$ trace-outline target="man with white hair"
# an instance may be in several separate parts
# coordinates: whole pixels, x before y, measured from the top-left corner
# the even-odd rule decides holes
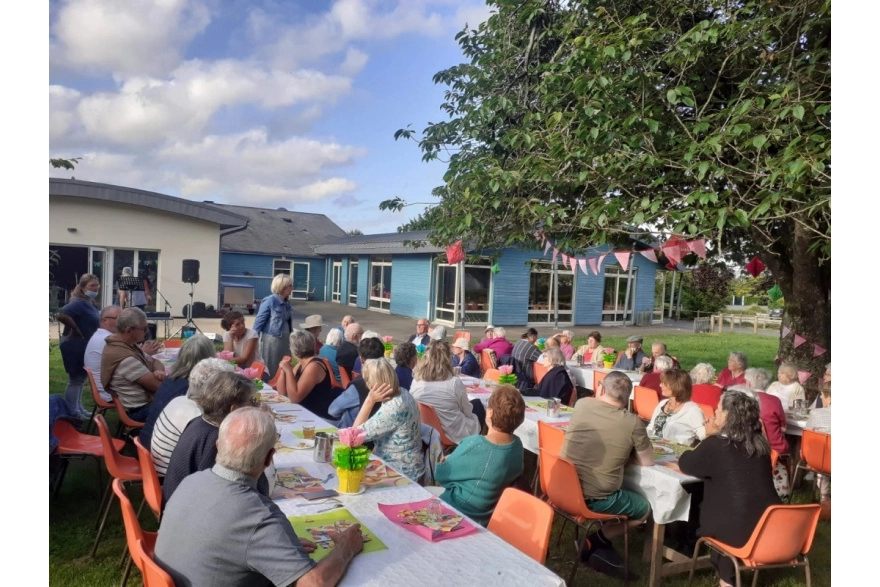
[[[318,564],[307,556],[316,549],[313,542],[299,538],[285,515],[271,499],[256,490],[257,480],[272,461],[277,434],[272,413],[255,408],[241,408],[230,413],[223,421],[218,434],[216,463],[212,468],[197,472],[183,480],[164,511],[155,548],[155,561],[169,573],[177,585],[213,585],[244,586],[269,584],[276,585],[336,585],[353,558],[363,547],[360,525],[356,523],[341,533],[330,533],[335,548]]]
[[[648,362],[643,363],[641,368],[642,372],[647,373],[653,372],[657,370],[656,365],[656,359],[661,356],[668,357],[673,363],[672,369],[679,369],[680,367],[678,360],[668,354],[667,347],[665,343],[659,341],[652,343],[651,350],[652,356],[650,357]]]
[[[358,357],[358,346],[364,333],[363,327],[356,322],[352,322],[346,327],[345,334],[345,339],[338,349],[336,359],[339,366],[345,368],[349,375],[353,372],[355,363]]]
[[[354,316],[349,315],[345,315],[341,321],[340,326],[335,327],[334,329],[340,331],[344,338],[345,329],[347,328],[349,324],[355,322]]]

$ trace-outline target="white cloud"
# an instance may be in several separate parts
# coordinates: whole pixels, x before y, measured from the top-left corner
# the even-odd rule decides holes
[[[354,48],[348,48],[345,58],[339,69],[340,73],[351,77],[361,71],[368,61],[368,55]]]
[[[117,0],[66,0],[58,11],[57,16],[51,26],[50,61],[59,66],[116,74],[162,75],[176,67],[180,61],[183,49],[192,39],[205,30],[211,19],[208,8],[200,0],[162,0],[146,2],[121,2]]]

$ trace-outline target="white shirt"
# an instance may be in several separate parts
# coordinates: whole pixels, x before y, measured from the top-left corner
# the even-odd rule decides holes
[[[158,474],[164,477],[173,451],[183,431],[192,419],[201,415],[201,410],[195,402],[184,396],[173,398],[164,409],[156,421],[150,443],[150,450],[153,462]]]
[[[104,391],[101,380],[101,359],[103,351],[106,345],[105,339],[113,333],[100,327],[88,341],[84,357],[84,366],[89,368],[92,372],[94,376],[95,382],[101,397],[108,402],[112,401],[112,397],[108,392]]]
[[[414,381],[410,389],[410,393],[417,402],[432,406],[435,410],[446,435],[452,442],[460,443],[463,438],[480,433],[480,424],[477,416],[473,414],[473,406],[468,399],[464,385],[459,377],[453,377],[449,380],[436,382]]]

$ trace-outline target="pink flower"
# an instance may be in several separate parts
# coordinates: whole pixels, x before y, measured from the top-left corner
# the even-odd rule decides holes
[[[382,339],[383,342],[388,343],[392,342],[393,341],[393,337],[391,336],[383,336]]]
[[[244,369],[238,366],[235,366],[234,371],[234,372],[240,374],[244,374]]]
[[[355,447],[362,445],[366,437],[365,431],[359,428],[345,428],[338,431],[339,440],[344,446]]]
[[[254,379],[258,378],[258,374],[259,370],[256,368],[248,367],[250,368],[245,368],[243,371],[243,375],[249,379]]]
[[[498,367],[498,369],[502,374],[507,375],[511,374],[513,371],[513,366],[511,365],[503,365]]]
[[[217,358],[224,360],[231,360],[234,356],[234,352],[232,351],[228,351],[224,350],[217,353]]]

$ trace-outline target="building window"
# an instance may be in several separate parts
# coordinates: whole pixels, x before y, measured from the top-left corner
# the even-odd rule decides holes
[[[552,263],[544,261],[532,261],[530,274],[528,323],[544,324],[555,323],[557,319],[556,305],[553,297],[558,294],[558,323],[572,324],[573,316],[575,280],[572,272],[564,268],[560,268],[554,272]]]
[[[481,259],[473,263],[466,264],[464,271],[464,299],[465,319],[466,323],[488,324],[491,307],[491,283],[492,279],[491,264],[490,259]],[[460,289],[459,274],[459,265],[451,265],[441,262],[437,267],[437,274],[435,296],[435,320],[454,324],[458,321],[460,314],[460,308],[457,293]]]
[[[390,311],[391,291],[391,283],[392,269],[391,260],[386,258],[377,258],[370,261],[370,299],[369,308]]]
[[[332,263],[332,276],[331,299],[333,302],[340,303],[342,295],[341,287],[342,273],[342,265],[341,261],[336,261]]]
[[[605,268],[602,322],[604,324],[622,324],[626,321],[632,321],[634,305],[637,268],[632,268],[632,279],[627,271],[616,265]],[[631,282],[627,305],[627,285]]]
[[[292,261],[288,260],[279,259],[275,259],[273,262],[273,269],[272,273],[273,279],[275,275],[281,274],[292,275]]]
[[[349,266],[348,293],[348,303],[353,306],[357,306],[358,290],[358,261],[350,261]]]

